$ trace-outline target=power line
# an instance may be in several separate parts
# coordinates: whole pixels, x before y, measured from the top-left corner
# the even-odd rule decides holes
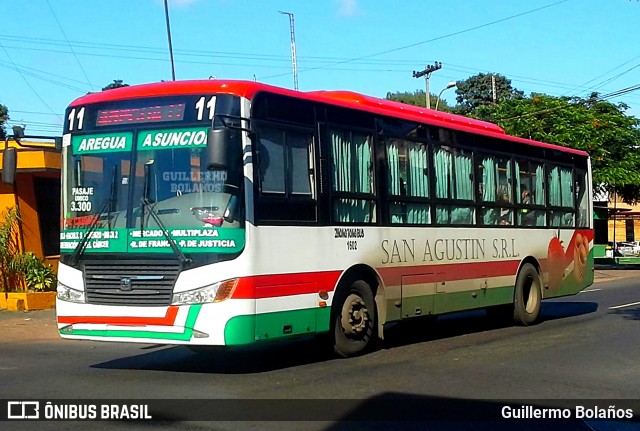
[[[53,124],[28,121],[9,120],[11,121],[6,122],[10,124],[20,125],[33,126],[41,128],[47,128],[56,130],[60,129],[64,126],[57,124]]]
[[[433,38],[425,41],[415,43],[408,45],[379,52],[363,56],[356,57],[324,66],[320,66],[312,68],[303,69],[302,71],[307,71],[323,69],[329,66],[347,63],[357,60],[361,60],[402,50],[415,47],[436,41],[459,35],[504,22],[546,9],[566,2],[570,0],[561,0],[554,3],[537,8],[490,22],[469,28]],[[265,77],[261,79],[267,79],[282,76],[282,74]]]
[[[606,99],[613,98],[633,92],[640,90],[640,84],[622,89],[612,93],[610,93],[600,97],[600,99]]]
[[[83,55],[156,61],[166,61],[164,57],[166,53],[164,48],[134,45],[119,45],[106,43],[71,41],[70,43],[79,48],[92,49],[99,49],[102,54],[88,53],[79,53]],[[222,65],[238,67],[262,67],[288,70],[284,63],[291,61],[288,57],[279,55],[255,53],[236,53],[221,51],[197,50],[181,50],[175,49],[176,53],[184,57],[210,57],[283,63],[283,67],[253,63],[247,64],[240,64],[233,62],[201,62],[184,60],[180,62],[192,64]],[[593,81],[597,78],[580,86],[505,73],[501,73],[512,79],[532,84],[541,84],[561,89],[572,89],[581,88],[586,92],[598,89],[593,87],[586,87],[586,84]],[[355,60],[351,62],[358,65],[374,65],[387,64],[400,65],[405,64],[413,67],[417,62],[426,63],[432,62],[434,60],[411,60],[395,59],[391,60],[370,58],[365,61],[361,60]],[[0,39],[25,42],[30,44],[65,45],[65,42],[55,39],[5,35],[0,35]],[[328,66],[331,70],[342,71],[401,73],[406,73],[412,69],[385,68],[341,68]],[[135,56],[123,56],[104,54],[105,49],[116,51],[133,52],[144,52],[162,55],[164,58],[158,58]],[[341,63],[350,59],[346,58],[325,56],[298,56],[307,63],[330,61]],[[448,69],[472,73],[476,73],[485,70],[475,67],[469,67],[451,64],[447,64]],[[25,50],[39,50],[43,51],[67,53],[67,51],[49,50],[41,48],[18,47],[6,46],[4,47]],[[459,77],[448,76],[452,79],[459,79]],[[566,91],[559,96],[566,95]]]
[[[259,67],[277,69],[288,70],[287,65],[279,66],[259,64],[252,63],[246,64],[231,62],[221,62],[180,60],[181,63],[190,64],[219,65],[238,67],[252,68]],[[505,73],[509,78],[518,78],[519,81],[526,82],[533,84],[541,84],[561,89],[576,88],[568,84]],[[165,53],[157,53],[163,55],[163,58],[158,58],[138,56],[118,55],[106,54],[101,49],[102,53],[92,53],[76,52],[80,55],[84,55],[111,58],[121,58],[133,60],[150,61],[159,61],[166,62]],[[411,72],[411,69],[393,68],[345,68],[331,67],[331,70],[342,71],[399,73],[403,73]],[[446,64],[449,69],[472,73],[476,73],[484,70],[480,68]],[[11,46],[4,45],[8,49],[30,50],[37,51],[66,53],[66,51],[52,49]],[[413,60],[409,61],[396,60],[389,62],[383,61],[391,64],[401,62],[413,65],[417,62]],[[441,74],[441,76],[457,80],[459,77]],[[246,57],[249,58],[267,62],[269,59]],[[202,56],[205,54],[179,54],[189,56]],[[286,59],[278,59],[274,61],[283,62],[290,61]],[[355,64],[371,64],[369,61]],[[306,57],[309,58],[325,58],[323,57]],[[233,56],[221,56],[232,58]],[[234,57],[242,58],[240,55]],[[591,90],[587,87],[585,91]],[[80,91],[77,87],[75,89]],[[287,75],[287,73],[281,75]]]
[[[618,74],[604,81],[595,88],[597,89],[605,85],[610,83],[624,75],[639,67],[640,67],[640,63],[630,68],[625,71]]]
[[[27,70],[42,74],[51,76],[62,80],[80,84],[85,86],[85,82],[66,76],[55,74],[51,72],[47,71],[26,66],[22,64],[16,64],[16,66],[23,70]],[[5,62],[0,61],[2,63],[9,64]]]
[[[143,60],[169,62],[169,60],[165,58],[158,58],[134,56],[112,55],[101,53],[85,53],[81,52],[78,54],[89,56],[111,58],[120,58],[136,60]],[[270,66],[251,64],[245,64],[229,63],[196,61],[182,60],[181,63],[210,65],[213,64],[246,67],[260,67],[284,69],[289,67],[281,66]],[[5,48],[16,49],[23,51],[27,50],[32,51],[37,51],[59,53],[66,53],[66,51],[38,48],[28,48],[12,46],[8,46]]]
[[[573,87],[572,89],[576,89],[580,87],[583,87],[592,82],[603,77],[640,58],[640,56],[637,56],[601,74],[577,87]],[[639,64],[613,77],[601,82],[593,87],[587,87],[586,91],[592,90],[596,90],[629,72],[634,69],[640,66]]]
[[[43,104],[45,106],[53,113],[55,114],[55,112],[46,102],[29,82],[26,78],[22,72],[16,65],[9,53],[5,48],[3,44],[0,41],[0,46],[7,56],[14,67],[18,72],[24,81],[31,90]],[[59,117],[62,122],[62,117],[59,115]]]
[[[33,114],[36,115],[58,115],[60,114],[55,114],[46,112],[32,111],[19,110],[15,110],[11,109],[10,112],[13,113]]]
[[[54,80],[50,78],[44,77],[32,72],[30,72],[18,66],[0,64],[0,68],[1,67],[21,73],[56,85],[69,89],[80,92],[87,92],[83,89],[81,89],[59,81]]]
[[[46,0],[49,8],[58,26],[66,41],[68,46],[76,60],[90,88],[94,88],[86,72],[74,50],[65,32],[63,27],[60,22],[56,14],[49,1],[50,0]]]

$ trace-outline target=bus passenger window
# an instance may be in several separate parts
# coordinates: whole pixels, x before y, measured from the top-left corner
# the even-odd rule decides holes
[[[330,130],[330,134],[332,154],[332,188],[334,196],[333,201],[333,218],[334,222],[351,223],[370,223],[375,222],[375,202],[373,198],[374,189],[373,176],[373,162],[372,139],[370,135],[343,130]]]
[[[545,184],[544,165],[538,162],[522,160],[515,160],[515,170],[517,174],[515,177],[516,183],[516,191],[517,223],[521,226],[536,226],[541,227],[546,225],[546,211],[541,208],[545,206]]]
[[[572,170],[569,168],[552,165],[549,170],[547,179],[548,183],[549,205],[552,209],[550,213],[550,221],[552,226],[559,227],[573,227],[575,223],[573,210],[574,204]]]
[[[430,207],[427,201],[429,194],[429,179],[428,156],[426,144],[402,139],[390,138],[387,142],[387,194],[395,198],[388,203],[389,219],[392,224],[428,224],[430,220]],[[397,198],[411,199],[413,202],[406,202],[396,201]],[[424,202],[414,202],[417,200],[424,200]]]

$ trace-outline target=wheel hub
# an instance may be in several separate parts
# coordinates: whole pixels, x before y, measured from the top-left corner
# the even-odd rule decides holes
[[[341,315],[341,325],[346,335],[361,335],[368,325],[369,318],[369,314],[364,301],[361,297],[355,294],[351,294],[346,298]]]

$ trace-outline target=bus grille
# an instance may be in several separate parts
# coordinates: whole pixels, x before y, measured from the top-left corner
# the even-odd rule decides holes
[[[108,261],[102,260],[94,263],[85,261],[84,268],[86,294],[87,302],[91,304],[113,305],[163,306],[171,304],[174,285],[180,271],[180,263],[176,261],[147,261],[143,262],[117,261]]]

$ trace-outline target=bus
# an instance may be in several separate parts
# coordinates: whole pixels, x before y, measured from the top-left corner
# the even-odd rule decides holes
[[[382,340],[389,323],[479,308],[522,325],[536,323],[543,299],[575,294],[593,283],[592,181],[589,155],[582,151],[511,136],[495,124],[344,91],[295,91],[257,82],[226,80],[197,80],[144,84],[85,95],[72,102],[66,111],[62,150],[61,258],[59,262],[56,311],[59,334],[66,339],[213,346],[236,346],[321,333],[344,358],[370,351]]]

